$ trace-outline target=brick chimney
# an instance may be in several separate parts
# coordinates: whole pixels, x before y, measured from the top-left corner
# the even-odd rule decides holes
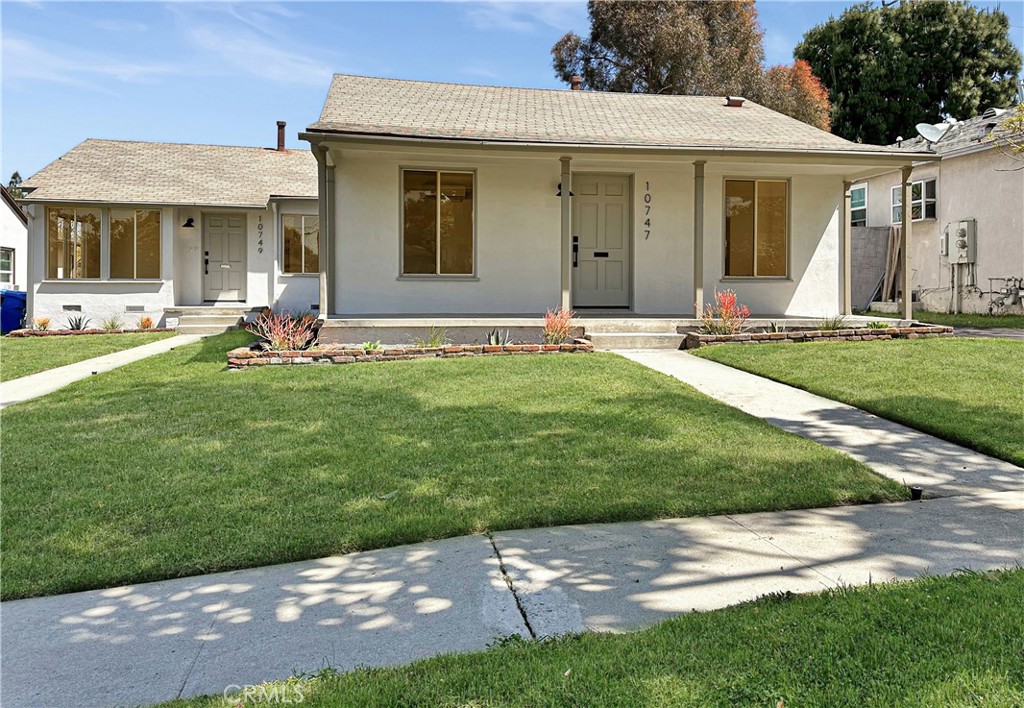
[[[576,91],[581,90],[582,76],[571,76],[571,90]]]
[[[285,133],[286,121],[277,121],[277,151],[285,151]]]
[[[726,107],[742,107],[746,99],[744,97],[734,96],[726,96]]]

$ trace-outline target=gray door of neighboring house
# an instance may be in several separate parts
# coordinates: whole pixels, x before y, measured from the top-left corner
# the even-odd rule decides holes
[[[626,307],[630,306],[631,250],[632,222],[630,212],[629,177],[624,175],[600,175],[572,174],[573,237],[576,241],[572,277],[572,307]]]
[[[220,214],[204,215],[204,257],[203,300],[209,302],[243,302],[245,298],[246,276],[246,215]]]

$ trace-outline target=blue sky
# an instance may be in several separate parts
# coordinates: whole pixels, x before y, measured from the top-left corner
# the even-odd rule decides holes
[[[567,30],[587,34],[585,2],[280,2],[276,3],[142,2],[79,3],[3,0],[0,9],[2,33],[2,163],[0,173],[4,184],[15,169],[27,177],[87,137],[139,140],[273,146],[276,120],[288,121],[289,147],[302,147],[295,134],[317,118],[332,72],[403,78],[538,87],[560,87],[551,70],[549,49]],[[791,63],[793,48],[808,28],[840,13],[851,2],[777,1],[758,1],[768,63]],[[1024,46],[1024,0],[975,4],[1000,7],[1009,14],[1017,46]]]

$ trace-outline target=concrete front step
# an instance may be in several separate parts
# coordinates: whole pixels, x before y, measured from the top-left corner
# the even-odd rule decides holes
[[[179,325],[196,325],[219,326],[236,326],[246,316],[243,314],[235,314],[233,315],[187,315],[179,317]]]
[[[677,350],[681,348],[685,336],[676,333],[654,332],[607,332],[603,333],[593,333],[589,337],[596,349],[605,350],[638,349],[664,349]]]
[[[179,334],[198,335],[219,334],[234,330],[240,329],[239,325],[226,325],[192,324],[179,324],[176,330]]]
[[[678,328],[691,326],[693,320],[678,318],[647,318],[643,317],[623,318],[591,318],[584,316],[578,316],[577,320],[588,334],[652,333],[659,334],[676,333]]]

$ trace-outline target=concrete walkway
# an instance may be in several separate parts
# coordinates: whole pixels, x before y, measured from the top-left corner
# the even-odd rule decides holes
[[[74,363],[68,365],[0,383],[0,408],[48,394],[72,383],[102,372],[108,371],[200,340],[202,335],[178,335],[128,349]],[[68,337],[68,345],[73,347],[73,337]]]
[[[1000,328],[985,328],[955,327],[955,336],[964,337],[1001,338],[1012,339],[1020,341],[1024,341],[1024,329]]]
[[[404,663],[440,653],[476,651],[507,635],[538,636],[581,630],[622,631],[648,625],[687,611],[721,608],[768,593],[817,591],[843,584],[861,584],[969,568],[979,570],[1024,564],[1021,536],[1024,513],[1022,494],[1005,492],[907,503],[501,532],[263,568],[59,596],[1,603],[0,607],[3,675],[0,703],[6,708],[66,705],[105,707],[154,703],[178,697],[212,693],[329,666],[339,670]]]
[[[933,497],[1013,491],[1024,495],[1024,469],[942,440],[833,400],[680,351],[617,351],[621,355],[691,385],[702,393],[764,420],[778,427],[840,451],[864,463],[880,474],[904,484],[923,487],[925,495]]]

